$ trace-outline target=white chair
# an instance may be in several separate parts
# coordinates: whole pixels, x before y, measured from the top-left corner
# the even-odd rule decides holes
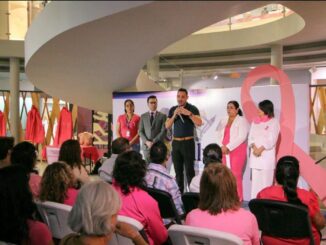
[[[60,148],[58,147],[51,146],[47,146],[46,149],[46,154],[47,162],[48,164],[52,164],[54,162],[58,161],[59,157]]]
[[[67,205],[53,202],[45,201],[47,202],[36,202],[37,207],[40,214],[45,223],[46,223],[51,231],[53,237],[59,239],[61,239],[67,235],[74,232],[69,228],[69,227],[67,222],[69,213],[71,211],[72,207]]]
[[[243,243],[242,239],[232,234],[224,232],[208,229],[183,225],[173,225],[168,229],[168,233],[173,245],[199,245],[197,244],[206,245],[242,245]]]
[[[116,233],[115,232],[108,244],[111,245],[134,245],[134,244],[131,239],[124,237]],[[131,225],[134,229],[138,231],[142,231],[144,227],[143,226],[140,222],[132,218],[126,216],[118,215],[117,219],[118,221],[127,223]]]

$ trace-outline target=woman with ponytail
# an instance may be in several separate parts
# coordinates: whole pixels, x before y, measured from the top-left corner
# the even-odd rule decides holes
[[[227,105],[227,112],[228,116],[220,121],[217,127],[217,131],[218,135],[217,142],[221,147],[223,155],[223,164],[227,164],[236,178],[237,182],[237,191],[241,202],[243,199],[242,176],[246,158],[247,144],[246,144],[249,128],[246,119],[242,116],[242,112],[237,101],[229,101]]]
[[[285,156],[280,158],[276,166],[275,175],[277,183],[275,186],[268,187],[264,189],[258,193],[257,198],[262,199],[269,199],[273,200],[286,201],[293,204],[302,205],[308,208],[309,215],[311,219],[313,235],[314,235],[315,245],[320,245],[320,235],[319,231],[325,226],[325,219],[321,213],[316,195],[311,191],[304,190],[297,187],[297,184],[300,173],[299,168],[299,162],[295,157],[291,156]],[[262,239],[264,244],[270,245],[303,244],[309,244],[309,239],[285,239],[263,236]]]
[[[222,162],[222,152],[220,146],[216,144],[210,144],[206,146],[203,152],[203,162],[205,166],[205,168],[210,164],[218,164]],[[200,173],[193,178],[190,184],[189,188],[191,192],[199,192],[200,188],[200,182],[202,174],[203,173]]]

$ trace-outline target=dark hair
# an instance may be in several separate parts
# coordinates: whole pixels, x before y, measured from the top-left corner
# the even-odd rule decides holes
[[[242,110],[241,110],[238,102],[234,100],[230,101],[226,104],[230,104],[234,105],[235,109],[238,109],[238,114],[239,116],[243,116]]]
[[[179,88],[178,91],[178,93],[181,92],[187,93],[185,94],[188,95],[188,91],[184,88]]]
[[[81,148],[79,143],[77,140],[69,139],[71,140],[67,140],[61,145],[59,153],[59,161],[63,161],[67,163],[71,168],[74,168],[76,166],[80,169],[82,165],[81,152]]]
[[[146,173],[146,162],[142,159],[142,155],[135,151],[128,151],[119,155],[116,160],[113,171],[113,177],[117,183],[121,188],[123,194],[127,194],[131,192],[130,188],[137,187],[143,189],[147,188],[146,187],[145,177]]]
[[[14,144],[14,138],[12,137],[0,137],[0,160],[2,160],[6,158],[9,152],[9,150],[11,150],[13,148]]]
[[[270,118],[274,117],[274,108],[273,103],[269,100],[265,100],[261,101],[258,105],[260,110],[262,110],[266,116],[267,115]]]
[[[203,162],[206,167],[209,163],[221,163],[222,161],[222,152],[220,146],[217,144],[213,143],[206,146],[203,152]]]
[[[124,101],[124,109],[125,113],[127,113],[126,108],[125,110],[126,106],[126,105],[129,101],[134,107],[134,103],[133,100],[129,99],[128,99]]]
[[[158,141],[152,145],[150,149],[150,159],[152,163],[155,163],[160,164],[164,163],[167,157],[168,150],[165,144],[161,141]]]
[[[291,156],[284,156],[278,160],[275,173],[276,177],[276,180],[279,184],[283,186],[283,189],[289,203],[300,204],[302,204],[302,201],[298,198],[297,191],[297,183],[299,176],[300,173],[299,168],[299,163],[297,159],[295,157]]]
[[[42,177],[41,183],[40,194],[40,201],[50,201],[60,203],[64,203],[64,201],[67,197],[68,188],[72,188],[74,185],[74,177],[71,168],[66,163],[62,162],[55,162],[47,166]]]
[[[233,210],[237,210],[240,208],[240,204],[239,197],[237,191],[237,186],[235,177],[232,173],[225,165],[221,164],[209,164],[204,170],[201,178],[200,185],[200,199],[198,207],[205,212],[207,210],[211,215],[215,215],[223,211],[225,212],[230,209]]]
[[[26,141],[16,144],[13,148],[11,154],[11,160],[12,164],[17,165],[15,164],[20,165],[24,167],[27,172],[29,173],[33,172],[37,158],[36,150],[35,146],[31,143]]]
[[[128,139],[121,137],[117,138],[112,142],[112,153],[115,154],[120,154],[126,151],[130,148],[129,141]]]
[[[29,186],[29,175],[23,167],[18,165],[13,165],[0,169],[0,222],[0,240],[16,244],[22,244],[29,240],[29,229],[27,221],[30,220],[34,220],[34,215],[36,211],[36,207],[33,202],[33,198]]]
[[[147,103],[148,103],[150,99],[156,99],[157,101],[157,97],[154,95],[150,95],[147,99]]]

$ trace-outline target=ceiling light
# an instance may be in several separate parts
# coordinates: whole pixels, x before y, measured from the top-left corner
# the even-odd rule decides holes
[[[218,78],[218,75],[216,75],[212,78],[215,80],[219,79]]]

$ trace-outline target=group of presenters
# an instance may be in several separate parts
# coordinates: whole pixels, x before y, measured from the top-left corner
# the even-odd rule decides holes
[[[152,95],[147,98],[148,111],[140,116],[135,113],[135,107],[134,102],[130,99],[125,100],[124,105],[124,109],[125,113],[119,116],[116,123],[116,136],[125,138],[129,140],[131,148],[136,151],[142,150],[143,156],[146,162],[150,163],[149,154],[150,149],[153,144],[159,141],[165,142],[168,146],[170,144],[166,136],[167,130],[172,130],[172,149],[171,154],[176,176],[176,180],[180,190],[183,193],[185,189],[184,182],[185,184],[184,176],[186,176],[186,182],[189,187],[195,174],[194,164],[195,158],[195,129],[203,124],[198,107],[187,102],[189,97],[186,89],[180,88],[177,93],[177,105],[170,108],[168,115],[158,111],[158,101],[156,96]],[[217,133],[216,143],[220,146],[223,154],[222,163],[228,166],[236,178],[238,195],[240,200],[243,200],[243,191],[242,178],[246,161],[248,157],[248,163],[251,169],[251,198],[256,198],[257,194],[263,189],[273,184],[276,161],[276,146],[280,130],[280,126],[278,121],[274,115],[274,108],[273,103],[269,100],[262,100],[258,105],[257,116],[250,125],[248,123],[243,114],[237,101],[229,101],[226,107],[227,113],[227,117],[221,119],[218,124],[216,129]]]

